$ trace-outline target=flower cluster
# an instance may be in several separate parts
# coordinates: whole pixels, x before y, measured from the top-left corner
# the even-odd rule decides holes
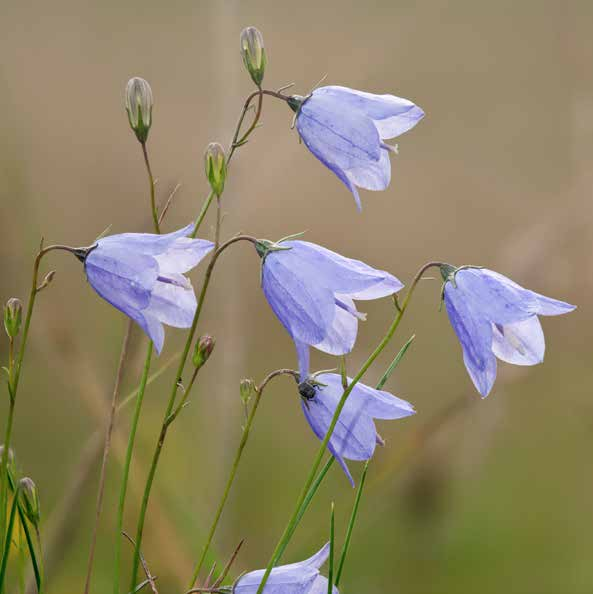
[[[377,95],[340,86],[323,86],[302,97],[262,88],[268,58],[260,31],[250,26],[241,33],[241,56],[256,89],[246,100],[231,142],[226,151],[220,143],[210,142],[203,159],[210,191],[193,223],[174,232],[161,235],[161,225],[171,202],[159,210],[146,142],[153,122],[153,91],[146,80],[133,77],[126,86],[125,105],[131,129],[141,146],[150,184],[150,203],[155,233],[124,233],[101,238],[85,249],[58,245],[41,248],[35,261],[32,290],[27,309],[16,297],[9,300],[4,309],[4,324],[9,343],[9,362],[3,369],[7,377],[9,409],[6,443],[0,447],[0,592],[8,591],[4,582],[17,511],[24,530],[30,524],[38,530],[41,510],[36,485],[27,477],[17,480],[10,439],[22,364],[36,295],[53,280],[52,271],[38,284],[40,259],[54,249],[70,251],[82,262],[87,280],[96,293],[144,330],[149,342],[131,425],[119,501],[114,572],[114,593],[118,594],[121,538],[130,466],[153,349],[160,355],[165,345],[165,326],[189,329],[163,419],[142,500],[135,539],[130,592],[140,591],[136,574],[141,560],[154,592],[154,581],[140,552],[150,494],[167,431],[184,408],[200,372],[214,352],[215,337],[196,332],[214,266],[223,250],[239,242],[251,242],[259,256],[261,289],[269,305],[295,345],[297,370],[285,368],[270,373],[260,385],[246,378],[239,386],[246,417],[241,439],[227,484],[190,586],[194,588],[231,488],[265,385],[275,377],[288,374],[297,380],[297,391],[291,393],[321,445],[290,522],[266,568],[241,575],[231,588],[221,585],[226,573],[215,581],[192,591],[242,594],[336,594],[351,532],[344,546],[336,577],[333,573],[334,531],[333,512],[329,543],[308,560],[278,567],[280,558],[329,466],[337,460],[353,488],[356,484],[346,461],[371,461],[378,444],[385,445],[374,422],[409,418],[417,412],[412,404],[382,389],[405,351],[405,346],[374,388],[361,381],[392,338],[426,269],[439,268],[442,278],[441,298],[460,344],[466,369],[479,394],[484,398],[493,390],[498,360],[525,367],[543,362],[545,343],[539,316],[553,316],[571,312],[575,307],[524,288],[499,273],[477,266],[456,266],[436,261],[422,266],[399,303],[398,293],[405,287],[395,275],[293,235],[274,241],[236,234],[221,242],[221,206],[232,157],[258,126],[265,96],[276,98],[293,110],[297,132],[307,149],[347,187],[361,210],[359,189],[386,190],[391,180],[390,154],[398,151],[386,142],[412,129],[424,116],[424,111],[411,101],[388,94]],[[355,349],[360,323],[366,319],[357,302],[391,297],[395,316],[382,340],[353,377],[347,376],[345,356]],[[106,464],[122,368],[119,367],[106,437],[96,517],[100,517]],[[214,198],[217,209],[214,241],[195,238]],[[334,370],[311,372],[311,348],[338,359]],[[210,253],[198,300],[187,275]],[[43,585],[31,540],[27,537],[39,592]],[[349,528],[353,526],[364,481],[363,473]],[[331,554],[328,579],[318,571]],[[243,123],[255,101],[257,105],[250,125]],[[328,458],[325,471],[318,473],[324,456]],[[87,586],[95,550],[91,549]]]

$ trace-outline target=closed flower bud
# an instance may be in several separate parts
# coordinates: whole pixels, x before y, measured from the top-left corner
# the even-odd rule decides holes
[[[206,176],[214,193],[218,196],[222,195],[226,178],[227,168],[226,156],[223,148],[219,143],[213,142],[208,145],[205,154],[205,170]]]
[[[11,475],[13,479],[16,475],[16,463],[14,454],[13,450],[9,447],[8,454],[7,467],[9,475]],[[0,461],[3,461],[4,453],[4,445],[0,445]]]
[[[38,494],[36,486],[32,479],[26,477],[19,480],[19,485],[21,492],[21,499],[23,510],[28,519],[34,526],[38,526],[40,519],[40,506]]]
[[[140,143],[146,142],[152,122],[153,97],[151,87],[147,81],[138,77],[134,77],[129,80],[126,87],[125,98],[125,107],[127,112],[130,125]]]
[[[254,27],[247,27],[241,33],[240,40],[242,57],[246,68],[255,84],[260,87],[263,80],[266,64],[266,56],[263,39],[262,35],[259,30]]]
[[[23,310],[22,302],[16,298],[12,298],[7,301],[4,310],[4,321],[5,329],[9,338],[14,339],[18,334],[20,329],[22,318],[22,308]]]
[[[197,341],[193,357],[193,363],[195,367],[199,369],[203,366],[210,356],[214,348],[215,344],[215,340],[212,336],[208,335],[203,335]]]
[[[240,395],[242,401],[246,406],[255,392],[256,389],[254,381],[251,379],[243,379],[240,383]]]

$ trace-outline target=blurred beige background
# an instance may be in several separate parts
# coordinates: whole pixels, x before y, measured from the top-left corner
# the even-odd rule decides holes
[[[383,193],[362,192],[363,216],[342,184],[307,152],[289,128],[292,112],[275,100],[265,100],[263,126],[237,155],[225,193],[224,233],[245,232],[274,239],[307,229],[307,239],[389,270],[406,282],[426,259],[487,265],[536,290],[580,305],[576,314],[543,321],[548,347],[545,365],[524,369],[500,365],[498,383],[489,399],[480,402],[463,368],[460,350],[444,313],[438,313],[439,282],[422,283],[397,339],[367,377],[373,384],[401,344],[415,331],[417,340],[388,387],[415,404],[419,414],[410,420],[379,425],[388,445],[375,456],[343,583],[342,592],[399,592],[409,594],[585,594],[593,590],[592,359],[592,291],[593,7],[589,1],[310,2],[234,1],[4,1],[0,29],[0,298],[27,296],[33,255],[42,234],[48,242],[88,245],[109,224],[114,232],[149,229],[147,185],[141,154],[123,111],[123,88],[129,76],[140,75],[152,84],[156,104],[149,146],[161,200],[176,183],[183,184],[166,225],[169,230],[194,218],[207,190],[202,170],[202,151],[210,140],[229,141],[243,99],[252,88],[239,58],[238,37],[243,26],[257,25],[264,34],[269,61],[265,84],[270,89],[295,81],[295,92],[304,94],[326,73],[328,83],[411,98],[426,110],[427,118],[399,140],[391,187]],[[93,464],[77,495],[64,503],[63,497],[80,471],[88,439],[103,423],[102,404],[109,398],[125,320],[91,291],[76,260],[57,252],[45,264],[58,271],[53,285],[39,297],[17,412],[15,447],[21,470],[39,482],[47,534],[64,508],[68,529],[52,552],[50,593],[82,591],[98,471]],[[163,592],[182,592],[199,551],[238,440],[242,416],[237,384],[242,377],[262,378],[269,370],[296,364],[291,343],[259,292],[259,262],[251,248],[241,244],[226,254],[215,276],[200,331],[215,334],[218,345],[189,406],[168,437],[148,522],[144,551]],[[236,572],[264,566],[293,505],[318,445],[302,417],[295,386],[281,378],[267,392],[214,547],[225,558],[241,538],[247,538]],[[330,500],[336,502],[340,530],[344,529],[354,493],[335,468],[288,550],[286,561],[304,558],[326,540]],[[148,390],[137,450],[126,528],[134,529],[138,499],[173,371]],[[94,593],[110,588],[115,503],[121,468],[117,461],[130,417],[121,416],[100,535]],[[465,394],[471,403],[397,471],[398,455],[422,424]],[[349,364],[352,370],[363,361],[389,322],[392,307],[384,301],[363,304],[369,315]],[[144,338],[137,331],[124,394],[135,387],[144,350]],[[179,350],[184,333],[171,329],[157,369]],[[314,355],[319,369],[334,364],[329,357]],[[198,285],[203,268],[193,274]]]

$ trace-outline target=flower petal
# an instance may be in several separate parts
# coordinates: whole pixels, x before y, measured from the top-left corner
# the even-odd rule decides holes
[[[463,291],[448,282],[445,286],[445,304],[451,324],[462,346],[465,366],[474,384],[482,397],[486,397],[490,391],[496,377],[496,359],[492,352],[492,324],[484,318],[477,315],[472,308]]]
[[[492,349],[495,356],[506,362],[518,365],[534,365],[543,362],[545,350],[545,341],[543,331],[537,316],[534,315],[528,319],[508,325],[493,325],[493,342]]]
[[[359,400],[364,403],[364,412],[375,419],[398,419],[407,417],[412,415],[416,412],[412,404],[395,396],[388,392],[375,389],[359,382],[354,387],[349,398],[361,399]],[[342,383],[342,378],[338,374],[326,373],[316,377],[323,384],[331,385],[336,389],[341,389]],[[352,382],[352,378],[348,378],[348,383]]]
[[[114,235],[106,237],[97,241],[99,248],[114,248],[126,250],[133,250],[139,253],[153,256],[164,253],[178,239],[190,235],[193,230],[194,224],[192,223],[187,226],[177,231],[168,234],[160,235],[145,233],[127,233]]]
[[[200,239],[191,239],[187,237],[182,237],[177,239],[167,248],[166,252],[155,256],[160,268],[161,273],[184,273],[197,266],[200,262],[215,246],[212,242]]]
[[[359,110],[372,119],[377,127],[381,138],[389,139],[400,135],[412,128],[425,116],[424,111],[409,100],[388,94],[379,95],[339,86],[327,86],[316,90],[313,95],[324,95],[333,97],[339,100],[342,105],[347,105],[349,108]]]
[[[352,351],[357,337],[358,322],[358,318],[351,313],[341,307],[336,305],[334,319],[323,341],[312,345],[317,349],[332,355],[343,355]],[[340,298],[349,307],[356,309],[354,302],[348,297],[344,295]]]
[[[328,579],[323,576],[319,575],[314,582],[310,590],[307,591],[307,594],[328,594]],[[336,586],[332,586],[332,594],[340,594]]]
[[[388,272],[374,268],[358,260],[348,258],[316,244],[298,240],[284,241],[281,245],[292,249],[277,253],[282,256],[287,265],[302,277],[310,282],[316,282],[328,287],[334,292],[347,295],[355,299],[372,299],[382,297],[396,292],[403,287],[402,283],[395,277]]]
[[[291,268],[284,258],[291,251],[281,251],[268,254],[263,263],[262,284],[264,293],[273,311],[294,339],[309,344],[319,343],[324,339],[332,324],[335,313],[335,307],[333,294],[331,290],[313,279],[303,279],[296,269]]]
[[[455,283],[472,309],[480,316],[494,323],[505,324],[523,320],[531,316],[534,312],[530,311],[534,299],[517,285],[505,277],[486,269],[469,268],[460,270],[455,276]],[[451,287],[451,282],[447,282],[447,287]]]
[[[377,191],[385,190],[389,186],[391,179],[391,164],[388,151],[382,148],[378,161],[368,161],[364,163],[359,163],[349,168],[344,170],[345,175],[354,185],[368,190]]]
[[[151,300],[148,309],[145,310],[161,322],[173,327],[182,328],[189,328],[192,324],[197,304],[194,291],[190,283],[190,288],[186,288],[169,283],[157,282],[153,288]]]

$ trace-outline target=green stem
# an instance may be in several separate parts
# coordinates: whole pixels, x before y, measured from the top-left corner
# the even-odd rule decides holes
[[[334,565],[335,543],[335,529],[334,506],[333,501],[331,505],[330,522],[330,545],[329,558],[328,581],[328,594],[332,594],[333,590]]]
[[[201,555],[193,574],[188,589],[193,588],[199,576],[207,555],[232,486],[240,463],[243,451],[248,441],[249,435],[261,398],[264,389],[268,382],[274,377],[287,374],[291,375],[298,380],[298,374],[292,370],[282,369],[271,373],[266,378],[261,385],[256,388],[256,396],[252,407],[243,430],[242,436],[240,441],[222,497],[220,501],[213,521],[207,536],[206,542],[202,549]]]
[[[143,495],[137,528],[134,551],[134,558],[132,568],[132,579],[130,588],[131,592],[135,589],[139,563],[139,552],[141,548],[145,518],[148,506],[153,483],[170,421],[169,420],[174,407],[179,386],[178,379],[182,377],[191,346],[194,338],[215,264],[222,253],[231,245],[239,241],[248,241],[255,243],[255,238],[248,236],[240,235],[230,239],[219,247],[214,253],[206,271],[195,314],[192,322],[170,394],[164,416],[162,426],[153,456]],[[185,390],[187,396],[190,390]]]
[[[353,508],[347,529],[347,531],[340,558],[337,573],[336,572],[335,586],[338,587],[340,582],[341,577],[345,561],[348,551],[354,527],[358,512],[360,502],[366,479],[369,463],[369,459],[365,464],[358,488]]]
[[[145,142],[141,142],[141,146],[149,180],[150,188],[150,202],[151,210],[153,221],[154,229],[156,234],[161,234],[160,228],[158,210],[156,205],[155,188],[154,178],[152,172],[148,155],[146,144]]]
[[[136,405],[131,425],[126,454],[120,491],[117,517],[116,530],[114,574],[114,594],[119,594],[120,563],[121,561],[121,538],[123,527],[123,521],[130,467],[139,420],[151,362],[153,350],[153,343],[150,342],[148,348],[141,380],[136,399]]]
[[[279,551],[287,544],[296,525],[300,509],[314,480],[329,441],[348,397],[355,386],[388,344],[395,333],[405,312],[416,287],[425,271],[434,266],[439,266],[441,262],[429,262],[422,267],[415,276],[402,304],[385,336],[363,365],[344,392],[338,404],[327,432],[318,451],[304,486],[298,499],[293,513],[269,561],[256,594],[262,594],[263,590],[274,565],[280,560]]]
[[[4,547],[0,569],[0,591],[4,590],[6,571],[10,550],[10,546],[14,527],[14,523],[20,495],[20,488],[17,487],[13,500],[7,530],[6,537],[4,541]]]

